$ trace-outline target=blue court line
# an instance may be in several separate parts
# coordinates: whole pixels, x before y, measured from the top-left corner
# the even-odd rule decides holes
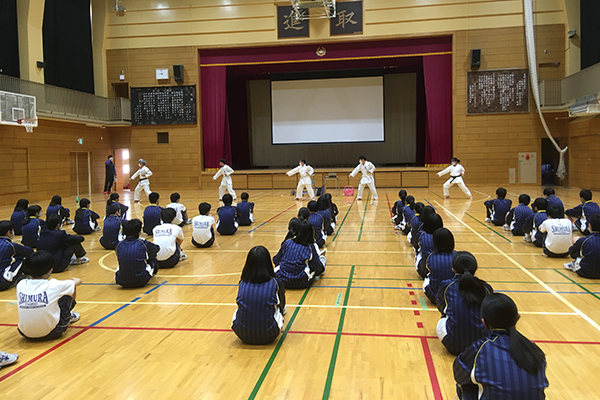
[[[426,199],[424,199],[430,206],[434,208],[434,210],[437,210],[436,207],[433,206],[432,203],[431,203]]]
[[[128,303],[118,308],[100,319],[93,323],[89,325],[89,327],[93,327],[99,324],[107,319],[142,298],[141,296],[138,296]],[[162,283],[157,285],[151,289],[143,293],[143,295],[144,295],[148,294],[162,286],[166,284],[167,280]]]

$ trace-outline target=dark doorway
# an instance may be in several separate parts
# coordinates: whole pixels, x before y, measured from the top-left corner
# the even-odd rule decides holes
[[[542,179],[542,185],[560,185],[560,181],[556,174],[558,167],[560,158],[560,154],[555,148],[550,139],[546,138],[542,140],[542,150],[541,165],[542,171],[541,175]],[[555,138],[557,143],[561,148],[561,138]]]
[[[130,95],[129,94],[129,85],[126,81],[125,83],[112,83],[113,93],[113,97],[118,97],[125,98],[129,99]]]

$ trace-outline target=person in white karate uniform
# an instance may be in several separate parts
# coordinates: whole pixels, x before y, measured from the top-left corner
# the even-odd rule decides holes
[[[146,161],[143,159],[139,159],[138,164],[139,168],[137,172],[129,179],[133,180],[139,177],[139,182],[135,189],[134,196],[134,201],[139,202],[141,198],[141,193],[143,189],[145,191],[146,195],[150,195],[152,193],[149,187],[149,182],[148,178],[153,174],[151,170],[146,166]]]
[[[458,185],[461,190],[471,199],[473,198],[471,193],[464,183],[463,178],[465,171],[464,167],[460,164],[460,160],[455,157],[451,157],[451,165],[445,169],[437,173],[438,176],[442,176],[450,172],[450,178],[444,183],[443,188],[443,193],[445,198],[448,199],[449,197],[449,188],[454,184]]]
[[[314,191],[312,185],[312,175],[314,174],[314,170],[311,166],[307,165],[305,159],[301,159],[297,167],[287,172],[287,176],[291,176],[297,173],[300,174],[300,177],[296,191],[296,199],[298,200],[302,198],[304,187],[306,189],[310,198],[313,199],[314,197]]]
[[[213,176],[213,180],[216,180],[219,176],[223,176],[219,188],[219,199],[221,202],[226,190],[233,196],[233,202],[237,200],[236,194],[232,186],[232,181],[231,174],[235,171],[231,167],[226,164],[226,159],[222,158],[219,163],[221,167],[217,173]]]
[[[355,169],[349,174],[349,177],[353,177],[360,171],[362,175],[359,185],[357,195],[357,200],[361,200],[363,192],[365,186],[368,186],[370,190],[374,200],[378,199],[373,173],[376,169],[373,163],[367,161],[365,156],[361,155],[359,158],[359,163]]]

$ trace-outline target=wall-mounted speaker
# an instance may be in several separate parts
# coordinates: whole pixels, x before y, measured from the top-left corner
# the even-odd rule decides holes
[[[471,49],[470,56],[470,60],[471,68],[479,68],[481,64],[481,49]]]
[[[183,65],[173,65],[174,76],[174,80],[177,82],[184,82],[184,69]]]

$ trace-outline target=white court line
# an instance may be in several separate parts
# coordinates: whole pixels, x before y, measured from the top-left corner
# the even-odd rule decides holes
[[[487,196],[487,198],[482,200],[486,200],[492,197],[486,193],[475,190],[473,190],[474,192]]]
[[[478,234],[480,238],[499,253],[538,283],[546,290],[555,296],[560,301],[572,310],[578,315],[584,319],[597,330],[600,331],[600,325],[576,307],[544,282],[535,275],[525,268],[515,260],[486,239],[482,236]],[[476,233],[471,227],[457,217],[438,202],[434,201],[447,213],[455,219],[460,222],[468,229]]]

